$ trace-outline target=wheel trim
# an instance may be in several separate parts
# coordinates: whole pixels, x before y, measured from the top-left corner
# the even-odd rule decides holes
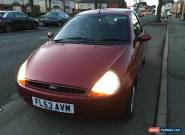
[[[57,24],[60,26],[62,26],[62,23],[60,22]]]
[[[36,29],[37,28],[37,24],[34,23],[32,26],[33,29]]]
[[[7,32],[11,32],[12,30],[12,26],[11,25],[7,25],[6,27],[5,25],[5,29]]]

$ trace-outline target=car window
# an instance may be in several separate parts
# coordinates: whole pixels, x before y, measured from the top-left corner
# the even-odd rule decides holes
[[[65,13],[64,12],[64,17],[67,18],[69,18],[69,15]]]
[[[8,18],[12,18],[16,16],[13,14],[15,13],[12,12],[8,13],[6,17]]]
[[[64,18],[65,17],[64,13],[60,13],[60,17]]]
[[[135,14],[136,13],[132,13],[132,24],[134,31],[136,37],[138,37],[143,31],[138,19]]]
[[[51,17],[58,17],[59,15],[59,13],[57,12],[50,12],[48,13],[44,16]]]
[[[3,12],[0,12],[0,17],[4,17],[2,16],[6,13]]]
[[[64,18],[68,18],[69,17],[66,13],[62,12],[60,13],[60,17]]]
[[[64,40],[68,41],[67,39],[69,39],[69,41],[76,41],[78,42],[82,41],[83,43],[82,39],[89,39],[89,42],[104,43],[124,43],[129,41],[128,19],[128,16],[120,15],[78,15],[68,22],[59,32],[54,39],[55,40]]]
[[[15,12],[15,16],[19,18],[23,18],[27,16],[26,15],[20,12]]]

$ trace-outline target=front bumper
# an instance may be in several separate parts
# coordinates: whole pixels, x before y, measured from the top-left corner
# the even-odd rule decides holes
[[[55,25],[59,23],[59,21],[57,20],[41,20],[41,23],[50,25],[54,24]]]
[[[0,30],[3,30],[3,25],[4,24],[0,23]]]
[[[59,92],[53,92],[45,90],[38,90],[31,88],[23,86],[20,86],[18,83],[18,92],[21,97],[27,102],[31,105],[33,106],[32,103],[32,97],[37,97],[46,100],[63,103],[74,104],[74,114],[67,114],[68,115],[84,117],[98,117],[113,118],[117,118],[121,117],[124,113],[124,110],[127,104],[128,96],[125,96],[129,94],[126,94],[124,95],[119,93],[112,96],[102,97],[91,97],[83,95],[71,94],[63,94]],[[62,114],[66,114],[67,113],[60,113]]]

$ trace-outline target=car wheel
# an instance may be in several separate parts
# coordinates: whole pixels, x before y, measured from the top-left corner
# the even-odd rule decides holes
[[[32,29],[37,29],[38,27],[39,26],[35,23],[32,24]]]
[[[64,24],[62,22],[58,22],[58,26],[60,27]]]
[[[136,82],[132,87],[132,91],[129,97],[128,102],[125,113],[125,120],[127,120],[131,119],[133,114],[134,108],[134,102],[135,94],[136,86]]]
[[[13,26],[10,24],[6,24],[4,27],[4,31],[8,33],[13,31]]]
[[[48,26],[50,25],[47,24],[42,24],[47,27]]]

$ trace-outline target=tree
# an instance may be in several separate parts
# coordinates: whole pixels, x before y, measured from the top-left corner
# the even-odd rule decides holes
[[[45,3],[46,13],[48,8],[47,4],[47,0],[45,0]]]
[[[51,0],[49,0],[49,11],[51,11]]]
[[[62,0],[62,2],[64,13],[66,11],[65,4],[65,0]]]
[[[163,0],[158,0],[159,4],[158,2],[157,13],[156,20],[157,22],[161,22],[161,13],[163,2]]]
[[[101,0],[96,0],[95,5],[95,9],[101,8]]]
[[[29,0],[29,4],[31,9],[31,16],[33,16],[33,0]]]
[[[24,0],[22,0],[22,7],[23,5],[22,9],[23,7],[23,12],[25,12],[25,7]]]

